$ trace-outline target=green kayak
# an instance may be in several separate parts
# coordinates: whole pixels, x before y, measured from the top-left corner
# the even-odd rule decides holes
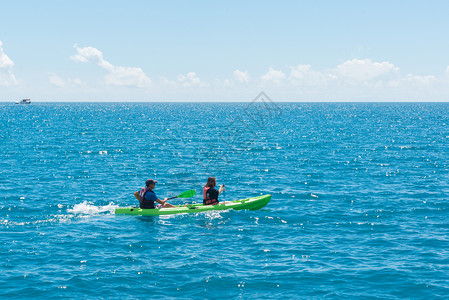
[[[178,206],[173,208],[151,209],[144,209],[133,207],[119,208],[115,209],[115,214],[119,214],[142,215],[146,216],[167,215],[185,213],[195,213],[208,211],[227,210],[229,209],[240,210],[246,209],[251,210],[257,210],[263,207],[268,204],[271,199],[271,195],[264,195],[250,198],[232,201],[216,205],[191,204],[186,206]]]

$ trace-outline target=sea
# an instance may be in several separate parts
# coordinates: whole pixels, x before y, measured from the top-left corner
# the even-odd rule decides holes
[[[33,103],[29,105],[0,103],[0,299],[211,299],[448,299],[449,292],[449,103],[278,103],[266,97],[245,103]],[[171,204],[202,203],[202,188],[210,175],[216,177],[218,185],[225,184],[226,191],[218,197],[221,202],[268,194],[272,195],[271,203],[259,210],[221,211],[150,217],[113,214],[116,208],[139,205],[133,194],[142,187],[147,179],[158,180],[155,191],[159,198],[174,197],[187,190],[196,189],[195,197],[169,200]]]

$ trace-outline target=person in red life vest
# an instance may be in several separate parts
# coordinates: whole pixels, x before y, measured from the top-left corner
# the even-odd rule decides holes
[[[171,207],[175,207],[175,206],[166,202],[168,198],[164,198],[164,200],[160,200],[153,191],[155,187],[155,184],[159,181],[151,179],[147,179],[149,180],[146,180],[146,187],[144,187],[139,191],[134,192],[134,196],[138,199],[140,204],[140,208],[145,209],[166,208]],[[155,205],[155,202],[160,203],[157,205]]]
[[[216,183],[216,178],[214,177],[209,177],[206,184],[203,188],[203,205],[215,205],[219,204],[218,197],[221,192],[225,191],[225,189],[224,185],[221,186],[218,191],[215,189]]]

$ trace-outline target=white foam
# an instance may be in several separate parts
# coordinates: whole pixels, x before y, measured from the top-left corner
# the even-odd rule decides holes
[[[92,215],[96,215],[101,213],[106,212],[114,213],[115,209],[119,207],[119,206],[112,203],[112,202],[107,205],[103,206],[97,206],[92,203],[93,202],[84,201],[84,202],[74,205],[72,209],[67,209],[67,213],[79,214]]]

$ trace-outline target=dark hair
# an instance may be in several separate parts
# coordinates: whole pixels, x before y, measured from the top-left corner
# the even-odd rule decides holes
[[[207,182],[205,186],[206,187],[208,187],[212,188],[216,186],[216,178],[214,177],[209,177],[207,180]]]
[[[147,179],[146,182],[146,187],[147,187],[152,184],[154,184],[158,182],[157,180],[149,179]]]

